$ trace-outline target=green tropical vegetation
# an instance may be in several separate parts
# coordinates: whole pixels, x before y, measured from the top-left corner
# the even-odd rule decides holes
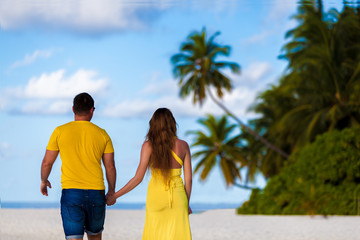
[[[174,75],[179,81],[181,98],[193,94],[194,103],[201,103],[208,96],[227,114],[218,119],[210,115],[199,122],[207,128],[209,136],[199,131],[192,133],[197,137],[193,146],[203,147],[192,156],[200,160],[195,169],[195,173],[201,172],[201,179],[205,179],[210,171],[218,164],[228,186],[237,185],[247,186],[247,182],[253,182],[258,171],[269,181],[264,189],[253,189],[250,199],[237,210],[240,214],[360,214],[360,152],[360,4],[345,4],[341,13],[334,9],[324,12],[321,0],[303,0],[299,2],[298,12],[294,17],[299,24],[285,35],[288,41],[282,49],[280,58],[287,61],[288,65],[278,82],[259,94],[255,102],[249,109],[261,117],[250,120],[246,126],[220,101],[224,92],[232,89],[231,80],[219,71],[227,67],[237,74],[240,65],[230,62],[216,62],[216,56],[229,57],[230,46],[221,46],[215,42],[216,34],[207,39],[205,30],[192,33],[182,45],[179,53],[172,57]],[[239,123],[239,134],[235,135],[230,134],[235,130],[235,125],[227,125],[227,116]],[[242,179],[239,171],[247,168],[246,178]],[[217,93],[217,98],[212,93],[213,87]]]
[[[202,131],[191,131],[187,133],[195,136],[195,141],[192,145],[192,147],[201,146],[201,149],[193,154],[192,158],[200,159],[194,169],[194,173],[200,172],[200,180],[206,180],[210,173],[214,168],[215,166],[219,166],[227,186],[233,185],[242,188],[251,189],[249,186],[240,184],[237,180],[241,181],[242,179],[240,171],[243,167],[250,165],[244,152],[241,134],[235,134],[234,131],[238,125],[230,124],[226,116],[223,116],[217,120],[213,115],[208,115],[207,118],[201,119],[198,122],[206,129],[205,133]],[[254,172],[248,170],[247,179],[254,180]]]
[[[185,42],[180,46],[180,53],[176,54],[171,57],[171,61],[173,65],[173,71],[175,78],[179,80],[180,92],[180,96],[184,98],[193,93],[193,104],[197,103],[202,104],[207,95],[221,108],[239,124],[244,129],[253,135],[267,146],[283,157],[287,158],[289,155],[268,141],[250,127],[246,125],[234,114],[220,102],[218,98],[222,98],[225,91],[231,91],[233,87],[230,79],[221,72],[221,70],[228,68],[234,73],[240,73],[240,67],[237,63],[225,61],[217,61],[217,57],[228,57],[230,53],[230,46],[224,46],[215,42],[215,38],[221,33],[218,32],[208,38],[205,27],[201,32],[194,32],[190,34]],[[215,88],[217,97],[212,93],[211,88]]]
[[[224,90],[229,91],[233,88],[230,79],[221,72],[222,69],[229,68],[234,73],[240,73],[240,67],[237,63],[224,61],[216,61],[216,57],[223,56],[228,57],[230,53],[230,46],[223,46],[216,43],[215,39],[221,32],[217,32],[208,38],[205,27],[201,32],[194,32],[189,35],[186,42],[182,43],[180,50],[181,52],[172,56],[171,60],[174,66],[173,72],[175,77],[179,79],[180,91],[180,96],[183,97],[193,94],[193,102],[202,104],[208,93],[211,98],[213,96],[210,90],[210,86],[215,87],[217,95],[220,99],[223,95]]]
[[[264,154],[259,169],[269,180],[265,188],[253,190],[249,201],[245,203],[238,209],[238,213],[261,214],[359,214],[358,178],[360,161],[359,150],[360,97],[360,8],[350,7],[346,5],[341,13],[333,9],[326,13],[323,12],[321,1],[302,1],[295,19],[299,20],[299,25],[285,35],[291,40],[284,46],[281,57],[289,62],[286,72],[277,85],[273,85],[258,96],[257,103],[250,108],[255,112],[260,113],[262,117],[250,121],[257,131],[262,132],[267,139],[291,154],[289,159],[282,158],[276,153],[267,148],[263,148]]]
[[[360,9],[345,6],[341,14],[334,9],[326,13],[322,13],[321,0],[316,4],[312,1],[303,1],[299,8],[299,13],[295,17],[300,23],[296,28],[288,32],[287,36],[290,40],[284,47],[281,57],[289,61],[285,74],[278,83],[259,95],[257,103],[250,108],[255,112],[261,114],[260,118],[251,121],[257,131],[263,132],[264,137],[291,154],[296,152],[308,143],[314,141],[317,135],[336,129],[342,129],[359,125],[360,121],[359,95],[360,85]],[[265,149],[266,153],[262,162],[261,172],[268,178],[277,175],[286,164],[286,160],[270,149]]]
[[[289,161],[293,163],[286,167],[276,176],[271,178],[263,190],[257,189],[252,192],[250,200],[246,202],[238,209],[238,213],[245,214],[313,214],[332,215],[337,214],[350,215],[359,214],[360,192],[360,128],[347,128],[341,131],[335,130],[318,136],[314,142],[306,146],[290,157]]]

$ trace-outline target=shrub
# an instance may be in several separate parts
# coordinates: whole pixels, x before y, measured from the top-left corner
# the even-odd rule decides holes
[[[282,170],[280,174],[270,179],[263,190],[258,189],[254,189],[250,197],[249,201],[245,202],[238,210],[238,214],[302,214],[343,215],[351,215],[358,214],[360,195],[360,128],[348,128],[341,131],[336,130],[319,136],[312,144],[307,145],[290,158],[290,164]]]

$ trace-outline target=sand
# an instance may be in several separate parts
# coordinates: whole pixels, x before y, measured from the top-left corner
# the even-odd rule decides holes
[[[360,217],[354,216],[333,216],[325,218],[321,216],[310,217],[308,216],[262,216],[256,215],[252,216],[240,215],[236,215],[234,209],[228,209],[224,210],[211,210],[200,213],[190,215],[190,221],[193,239],[198,240],[233,240],[237,239],[242,240],[360,240]],[[61,223],[60,211],[56,209],[0,209],[0,240],[52,240],[64,239]],[[108,210],[103,237],[104,240],[137,240],[141,238],[144,221],[144,210]]]

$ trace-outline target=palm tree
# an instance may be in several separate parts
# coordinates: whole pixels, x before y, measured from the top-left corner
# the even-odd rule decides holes
[[[262,171],[263,166],[263,162],[265,150],[265,146],[259,141],[257,141],[255,137],[248,132],[243,129],[241,129],[240,140],[241,138],[241,143],[239,147],[241,148],[241,152],[245,160],[247,172],[246,174],[246,178],[244,182],[246,186],[249,182],[255,182],[255,177],[257,173],[258,173],[260,169]]]
[[[227,186],[235,185],[235,186],[247,189],[252,189],[251,187],[237,183],[236,179],[242,180],[240,173],[241,168],[249,166],[247,160],[243,154],[241,139],[240,135],[234,135],[233,131],[237,126],[229,123],[226,116],[222,116],[220,119],[216,119],[213,115],[208,115],[206,119],[200,119],[199,123],[203,125],[207,130],[207,134],[200,131],[191,131],[187,133],[196,136],[196,140],[192,145],[192,147],[198,146],[202,148],[191,156],[195,159],[199,158],[200,159],[196,166],[195,165],[194,173],[200,172],[200,180],[205,180],[208,176],[215,166],[219,165]],[[247,179],[254,181],[253,175]]]
[[[208,94],[213,101],[239,124],[243,128],[262,142],[267,146],[286,158],[288,158],[288,154],[272,144],[251,128],[247,126],[218,100],[213,94],[209,88],[214,87],[218,98],[222,99],[224,92],[222,90],[231,91],[232,87],[231,80],[220,71],[228,67],[233,73],[240,73],[240,67],[237,63],[224,61],[215,61],[218,56],[228,57],[230,53],[230,47],[217,44],[214,40],[221,33],[217,32],[208,38],[207,39],[205,27],[201,32],[193,32],[181,46],[180,50],[181,52],[172,56],[171,61],[173,65],[173,71],[175,78],[179,79],[180,91],[180,96],[184,98],[193,93],[193,104],[199,103],[200,107]]]
[[[303,140],[300,145],[313,140],[317,134],[337,128],[339,129],[360,124],[359,112],[353,110],[349,104],[349,100],[354,93],[354,87],[359,86],[360,74],[360,64],[359,60],[360,54],[360,23],[360,19],[352,8],[346,6],[341,14],[334,10],[330,11],[326,16],[328,20],[323,19],[324,14],[318,14],[321,9],[320,0],[317,8],[312,5],[305,5],[299,8],[300,13],[297,17],[303,24],[288,33],[288,37],[293,37],[293,40],[284,46],[285,53],[284,57],[289,60],[289,68],[292,72],[284,77],[284,85],[293,89],[293,94],[299,97],[296,106],[283,116],[282,122],[285,124],[296,119],[304,124],[305,128]]]
[[[257,131],[262,133],[264,137],[283,149],[288,152],[293,153],[293,147],[298,140],[302,130],[302,127],[295,121],[291,123],[289,121],[290,126],[284,126],[281,122],[282,117],[291,109],[294,108],[296,100],[290,91],[280,84],[280,86],[271,86],[271,88],[263,92],[257,97],[257,101],[248,109],[255,112],[261,114],[260,118],[250,120],[249,122]],[[286,163],[282,157],[275,152],[268,148],[263,148],[260,169],[265,178],[269,178],[279,173]],[[290,129],[298,130],[298,132],[290,132],[289,127],[294,126]]]
[[[321,1],[316,2],[308,0],[303,0],[299,8],[299,14],[295,17],[301,24],[287,33],[287,37],[292,39],[284,47],[283,58],[289,61],[286,75],[281,78],[278,86],[274,86],[270,89],[260,94],[258,103],[251,108],[263,117],[251,121],[257,131],[262,132],[265,137],[284,150],[293,154],[295,152],[306,144],[313,141],[318,135],[331,130],[360,125],[360,106],[359,102],[360,80],[360,18],[358,10],[345,6],[342,14],[333,9],[328,13],[322,13]],[[284,164],[283,160],[275,157],[271,151],[267,151],[262,163],[262,171],[266,177],[270,177],[277,174]]]

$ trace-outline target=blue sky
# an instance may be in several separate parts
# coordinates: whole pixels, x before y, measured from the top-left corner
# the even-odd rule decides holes
[[[53,187],[47,199],[39,193],[40,166],[49,137],[55,127],[73,120],[71,109],[73,97],[80,92],[89,92],[95,99],[96,112],[92,122],[107,130],[114,143],[117,172],[117,189],[134,175],[139,160],[140,148],[146,134],[152,113],[159,107],[167,107],[171,109],[179,125],[178,135],[191,144],[194,140],[185,132],[201,128],[197,120],[209,113],[220,116],[223,112],[209,100],[201,108],[192,104],[191,98],[179,99],[177,81],[173,78],[170,57],[178,52],[180,45],[192,31],[199,31],[205,26],[209,34],[221,31],[216,41],[233,47],[229,59],[241,65],[241,75],[233,75],[225,71],[231,78],[235,87],[233,91],[225,95],[223,102],[244,121],[255,117],[254,113],[247,111],[259,92],[276,83],[285,69],[287,62],[277,59],[285,42],[285,32],[297,25],[290,17],[296,13],[297,0],[164,0],[152,1],[108,0],[104,1],[88,0],[73,1],[39,0],[30,1],[16,0],[0,0],[0,193],[1,201],[40,201],[57,202],[60,196],[60,158],[56,161],[49,179]],[[198,175],[194,176],[192,202],[229,203],[240,203],[249,198],[249,191],[226,187],[218,169],[214,169],[207,182],[199,182]],[[147,182],[151,176],[147,176],[145,180],[137,189],[120,199],[119,202],[145,202]],[[342,9],[341,1],[325,1],[325,9],[333,8]],[[264,181],[260,175],[255,185],[264,186]]]

